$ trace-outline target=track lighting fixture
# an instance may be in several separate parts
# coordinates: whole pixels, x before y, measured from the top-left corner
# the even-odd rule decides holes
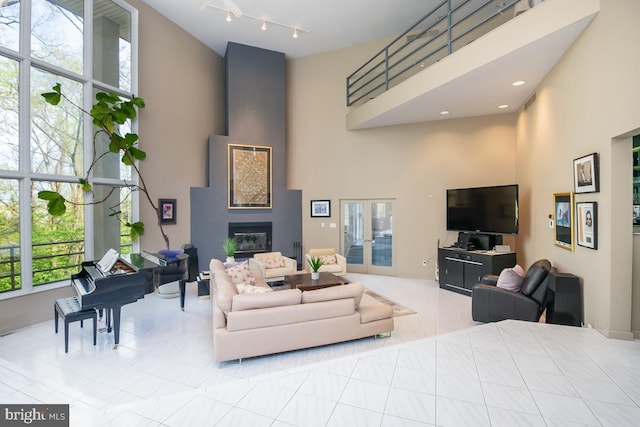
[[[306,33],[309,31],[299,27],[278,22],[277,22],[247,14],[238,9],[232,1],[224,1],[226,7],[220,7],[209,3],[205,0],[200,5],[200,9],[206,7],[218,10],[226,13],[226,21],[231,22],[232,20],[232,13],[237,19],[244,18],[252,19],[261,23],[260,29],[265,32],[267,29],[267,24],[293,30],[292,37],[298,39],[300,32]],[[230,5],[235,7],[230,9]]]

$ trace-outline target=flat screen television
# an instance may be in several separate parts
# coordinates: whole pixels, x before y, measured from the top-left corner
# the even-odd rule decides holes
[[[447,190],[447,203],[446,207],[447,221],[447,230],[493,234],[500,234],[517,235],[519,226],[518,217],[518,184],[497,186],[454,189]]]

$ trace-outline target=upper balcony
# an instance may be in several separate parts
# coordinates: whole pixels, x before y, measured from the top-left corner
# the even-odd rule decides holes
[[[497,6],[495,0],[444,0],[438,8],[381,51],[359,69],[347,78],[347,103],[350,107],[347,117],[347,129],[352,130],[383,126],[515,112],[526,102],[540,82],[564,54],[600,10],[599,0],[547,0],[543,2],[522,0],[501,1]],[[523,86],[511,86],[514,81],[526,81]],[[533,8],[523,7],[530,3],[537,4]],[[455,13],[464,16],[456,20]]]

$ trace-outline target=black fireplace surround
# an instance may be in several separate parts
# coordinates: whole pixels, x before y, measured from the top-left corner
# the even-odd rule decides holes
[[[257,253],[272,252],[272,222],[235,222],[228,224],[228,236],[236,240],[236,251],[234,255],[235,258],[250,258]]]

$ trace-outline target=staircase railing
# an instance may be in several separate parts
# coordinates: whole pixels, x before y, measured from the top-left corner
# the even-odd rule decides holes
[[[435,8],[346,78],[346,100],[347,106],[365,103],[415,74],[498,27],[529,8],[529,0],[443,0]]]

